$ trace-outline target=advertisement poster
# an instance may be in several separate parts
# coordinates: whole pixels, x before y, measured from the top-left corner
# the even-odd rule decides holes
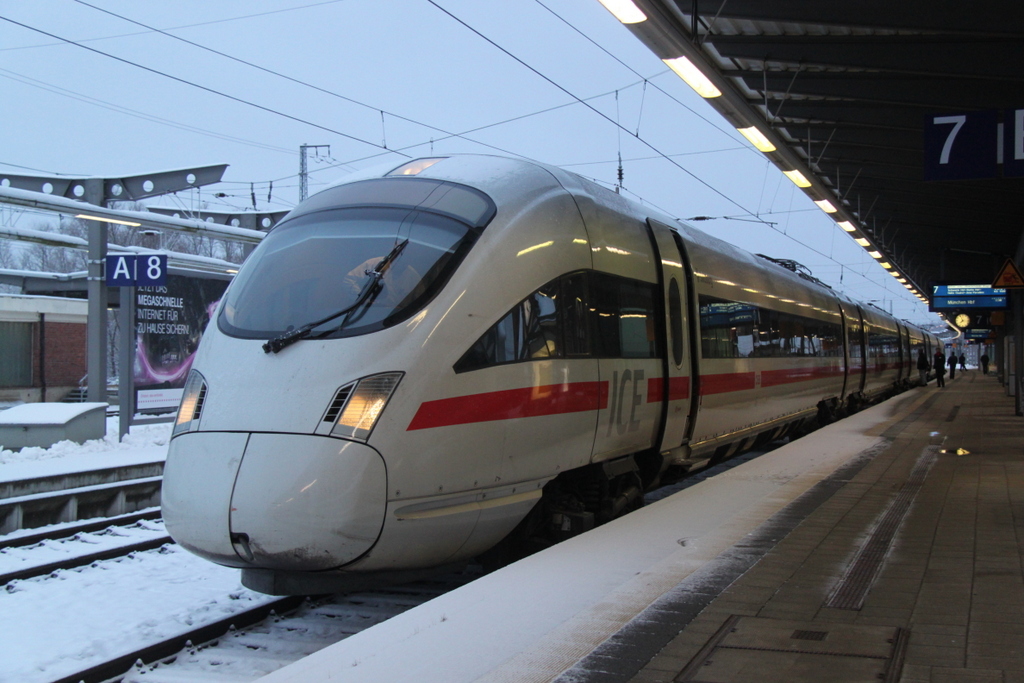
[[[166,287],[137,287],[135,292],[136,348],[134,371],[137,412],[163,412],[177,408],[196,351],[203,333],[229,281],[168,274]]]

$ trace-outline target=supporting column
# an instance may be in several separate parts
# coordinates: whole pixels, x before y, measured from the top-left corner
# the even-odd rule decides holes
[[[1014,331],[1013,358],[1015,387],[1015,415],[1024,417],[1024,408],[1022,408],[1022,388],[1024,388],[1024,345],[1024,308],[1024,290],[1018,289],[1008,289],[1009,298],[1014,319]]]
[[[136,410],[134,390],[134,366],[136,347],[135,316],[136,288],[132,286],[120,287],[120,299],[119,322],[120,331],[119,340],[119,442],[128,434]]]
[[[107,292],[104,275],[104,263],[107,251],[107,223],[88,220],[88,265],[87,278],[88,300],[87,341],[87,354],[88,400],[92,402],[106,402],[106,370]],[[104,206],[104,188],[102,179],[88,179],[83,182],[85,190],[83,199],[87,202],[99,206]]]

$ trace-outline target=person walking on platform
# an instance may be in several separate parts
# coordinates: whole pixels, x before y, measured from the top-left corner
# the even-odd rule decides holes
[[[966,355],[962,352],[959,357],[959,362],[960,368],[962,371],[966,371]]]
[[[920,382],[922,386],[927,384],[927,374],[931,366],[925,354],[924,349],[919,349],[919,352],[917,362],[917,367],[919,374]]]
[[[983,375],[987,375],[988,371],[989,360],[989,356],[986,354],[982,354],[979,360],[980,360],[981,366],[983,371]]]
[[[945,386],[944,379],[946,368],[946,360],[943,352],[941,349],[937,349],[933,358],[933,368],[936,374],[936,384],[937,388],[941,388]]]
[[[955,374],[957,363],[957,357],[955,351],[951,351],[948,361],[950,377],[950,381],[955,378]]]

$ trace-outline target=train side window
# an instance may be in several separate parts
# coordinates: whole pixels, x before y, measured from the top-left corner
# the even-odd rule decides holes
[[[591,314],[588,307],[588,278],[586,273],[581,272],[565,276],[561,280],[561,291],[559,305],[562,317],[562,328],[564,340],[564,351],[566,357],[588,357],[591,353],[591,339],[590,324]]]
[[[699,299],[702,348],[703,358],[792,357],[810,357],[843,356],[842,329],[840,324],[764,308],[750,304],[701,295]]]
[[[519,357],[515,360],[523,360],[556,357],[562,356],[562,352],[556,305],[558,293],[557,282],[546,286],[535,292],[520,305],[523,330],[523,342],[519,350]]]
[[[557,307],[558,291],[558,280],[546,285],[533,293],[516,306],[482,335],[454,366],[455,372],[463,372],[503,364],[544,358],[561,357],[563,353]]]
[[[659,348],[655,327],[654,284],[647,283],[595,272],[591,274],[590,307],[593,314],[593,343],[594,355],[607,358],[650,358],[659,357]]]
[[[850,359],[863,359],[863,326],[859,320],[852,320],[849,325],[849,333]]]
[[[671,278],[669,286],[668,299],[670,329],[673,360],[677,367],[681,365],[683,361],[683,336],[682,305],[679,287],[678,283],[675,278]]]
[[[699,299],[702,357],[707,358],[743,358],[755,355],[773,355],[772,350],[774,337],[768,312],[750,304],[728,301],[701,295]]]
[[[522,301],[482,335],[453,367],[459,373],[503,364],[548,358],[660,358],[660,346],[656,332],[656,285],[601,273],[587,271],[565,275],[539,289]],[[679,320],[679,339],[683,334]]]

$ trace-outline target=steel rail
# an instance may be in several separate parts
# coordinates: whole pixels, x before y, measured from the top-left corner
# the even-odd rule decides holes
[[[174,541],[167,534],[159,537],[74,557],[0,574],[0,586],[15,580],[21,580],[46,575],[58,570],[71,569],[87,565],[97,561],[112,559],[128,555],[132,553],[156,549]]]

